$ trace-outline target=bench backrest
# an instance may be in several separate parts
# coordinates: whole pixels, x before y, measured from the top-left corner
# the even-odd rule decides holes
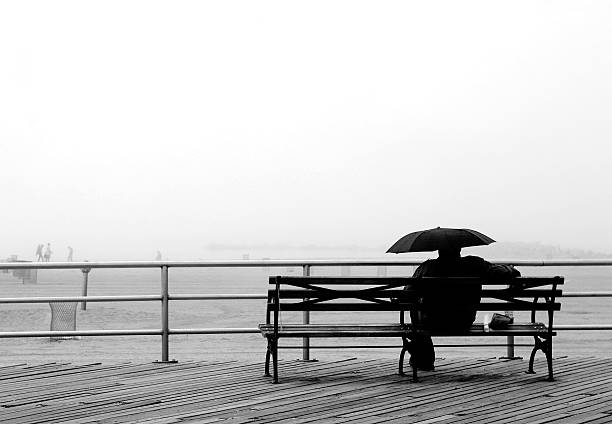
[[[432,277],[419,278],[413,277],[328,277],[310,276],[306,277],[276,276],[269,279],[268,302],[267,307],[266,322],[270,325],[272,317],[277,324],[279,311],[400,311],[400,322],[404,322],[404,312],[410,310],[424,310],[431,307],[414,300],[421,295],[451,288],[457,290],[482,286],[480,302],[477,309],[481,311],[497,311],[504,310],[532,312],[532,321],[535,322],[535,311],[548,311],[549,327],[552,327],[553,312],[560,309],[561,286],[564,281],[563,277],[521,277],[496,281],[482,278],[448,277],[444,278]],[[444,310],[460,310],[470,308],[459,300],[444,303]],[[407,285],[410,289],[404,290]]]

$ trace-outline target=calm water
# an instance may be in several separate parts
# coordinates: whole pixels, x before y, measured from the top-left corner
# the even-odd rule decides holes
[[[52,342],[45,338],[3,340],[0,354],[4,363],[18,360],[35,361],[61,360],[136,361],[160,359],[160,337],[134,337],[85,337],[80,340]],[[301,275],[301,268],[183,269],[170,270],[171,293],[266,293],[269,275]],[[225,301],[183,301],[170,303],[170,328],[241,327],[253,328],[264,321],[265,300],[229,300]],[[224,357],[257,359],[265,353],[265,340],[258,334],[242,335],[196,335],[171,337],[171,357],[181,360],[192,360]],[[160,308],[157,302],[122,302],[118,303],[89,303],[86,311],[78,310],[77,325],[79,329],[123,329],[160,328]],[[93,270],[90,274],[88,295],[158,294],[160,289],[159,270]],[[81,295],[81,273],[75,270],[63,271],[40,271],[38,284],[25,285],[2,274],[0,282],[3,288],[3,297],[51,296]],[[566,280],[564,291],[612,291],[612,267],[520,267],[522,275],[543,276],[562,275]],[[562,311],[555,316],[557,324],[612,324],[612,298],[570,298],[562,300]],[[50,321],[50,310],[48,304],[24,304],[20,305],[0,305],[0,331],[48,330]],[[555,355],[607,355],[612,345],[612,331],[597,332],[563,332],[555,338]],[[312,357],[365,356],[397,356],[397,349],[348,349],[344,350],[315,350]],[[500,356],[505,354],[505,347],[457,348],[438,348],[438,357],[461,355]],[[370,314],[337,313],[334,319],[347,322],[397,322],[395,313]],[[377,267],[341,268],[312,268],[312,275],[377,275]],[[363,344],[364,340],[344,340],[339,342],[324,339],[312,341],[312,345]],[[414,267],[389,267],[386,275],[411,275]],[[397,345],[395,339],[365,341],[372,344]],[[299,350],[282,352],[285,358],[299,357]],[[302,319],[300,315],[282,317],[286,323]],[[505,339],[479,339],[479,342],[504,343]],[[530,349],[518,347],[517,354],[527,356]],[[326,317],[314,314],[311,322],[322,322]],[[438,343],[453,344],[453,339],[442,339]],[[517,343],[530,343],[529,338],[517,339]],[[285,344],[300,343],[293,339]]]

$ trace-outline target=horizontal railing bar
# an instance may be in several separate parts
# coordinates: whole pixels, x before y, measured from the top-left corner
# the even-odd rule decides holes
[[[244,333],[260,333],[259,328],[202,328],[196,329],[170,329],[170,334],[221,334]],[[552,330],[556,331],[559,330],[563,331],[574,330],[612,330],[612,324],[603,324],[601,325],[554,325]],[[517,337],[532,337],[530,336],[524,336],[518,335]],[[498,336],[507,336],[507,334]]]
[[[6,262],[0,263],[0,269],[55,269],[132,268],[160,268],[164,266],[168,267],[183,268],[198,267],[202,268],[217,267],[289,267],[316,266],[409,266],[420,265],[426,258],[405,260],[371,259],[315,259],[287,260],[283,259],[259,260],[235,260],[213,261],[111,261],[89,262]],[[491,263],[502,264],[512,264],[518,266],[608,266],[612,266],[612,259],[582,259],[560,260],[520,260],[509,259],[505,260],[492,260]]]
[[[553,330],[557,331],[558,330],[567,331],[578,330],[582,331],[583,330],[612,330],[612,324],[608,324],[592,325],[588,324],[572,325],[568,324],[566,325],[553,325]]]
[[[132,330],[87,330],[65,331],[28,331],[6,332],[0,332],[0,338],[27,337],[62,337],[85,336],[123,336],[146,335],[151,335],[158,336],[162,334],[161,330],[151,329],[134,329]]]
[[[198,328],[193,329],[171,329],[169,330],[171,334],[220,334],[243,333],[261,333],[258,328]],[[560,330],[564,331],[567,330],[612,330],[612,325],[604,324],[600,325],[553,325],[553,331]],[[518,335],[517,337],[533,337],[531,336],[526,336]],[[508,334],[502,334],[498,337],[504,337]],[[478,338],[478,335],[474,336]]]
[[[365,259],[349,260],[328,260],[324,259],[298,260],[293,260],[242,260],[208,261],[130,261],[96,262],[16,262],[0,263],[0,269],[51,269],[116,268],[160,268],[164,266],[178,268],[187,268],[198,267],[202,268],[221,267],[300,267],[305,265],[318,266],[375,266],[379,265],[398,266],[420,265],[425,259],[415,260],[380,260],[376,259],[370,260]]]
[[[83,336],[137,336],[139,335],[158,336],[162,334],[162,330],[152,329],[129,329],[127,330],[87,330],[65,331],[30,331],[0,332],[0,338],[37,337],[60,337]],[[169,334],[174,335],[199,334],[260,334],[259,328],[194,328],[182,329],[178,328],[176,329],[169,329]],[[612,325],[559,325],[554,327],[554,331],[589,330],[595,331],[602,330],[612,330]],[[481,344],[473,346],[496,346],[493,344]],[[454,345],[440,345],[435,346],[454,346]],[[468,345],[455,345],[458,346],[470,346]],[[506,346],[504,343],[498,346]]]
[[[19,298],[0,298],[0,304],[38,303],[59,302],[103,302],[126,301],[161,301],[161,295],[127,295],[125,296],[76,296],[54,297],[41,297]]]
[[[169,295],[169,300],[215,300],[238,299],[267,299],[267,295],[261,294],[173,294]]]
[[[80,302],[84,301],[91,302],[106,302],[121,301],[125,302],[132,301],[161,301],[161,295],[130,295],[128,296],[83,296],[49,297],[11,298],[0,298],[0,304],[44,303],[53,302]],[[263,300],[267,299],[267,295],[259,294],[178,294],[174,295],[169,295],[169,300],[247,300],[251,299],[258,300]],[[565,292],[562,297],[612,297],[612,292],[573,292],[569,293]]]
[[[192,328],[187,328],[185,329],[170,329],[168,333],[172,335],[187,334],[240,334],[253,333],[260,334],[260,330],[257,328]]]
[[[333,345],[327,346],[323,345],[317,346],[310,345],[309,347],[312,349],[333,349],[344,348],[367,349],[392,348],[401,349],[402,345]],[[438,344],[434,345],[438,348],[439,347],[507,347],[509,344]],[[303,349],[303,346],[280,346],[279,344],[278,349]],[[512,346],[527,347],[533,347],[533,344],[515,344]]]
[[[612,297],[612,292],[608,291],[607,292],[603,291],[601,292],[563,292],[562,298],[563,297]]]
[[[513,260],[492,260],[488,262],[499,264],[505,264],[519,266],[532,266],[536,267],[539,266],[546,267],[550,266],[557,267],[562,267],[569,266],[567,267],[582,266],[612,266],[612,259],[586,259],[564,260]]]
[[[0,332],[0,338],[23,337],[54,337],[77,336],[123,336],[146,335],[153,335],[158,336],[162,334],[162,330],[150,329],[134,329],[132,330],[97,330],[53,331],[27,331],[5,332]],[[247,333],[259,334],[260,330],[257,328],[196,328],[192,329],[170,329],[169,334],[174,335],[197,334],[249,334]]]
[[[127,295],[125,296],[74,296],[52,297],[9,298],[0,298],[0,304],[33,303],[62,302],[83,302],[81,301],[94,302],[133,301],[161,301],[161,295]],[[169,295],[169,300],[230,300],[267,299],[267,295],[263,294],[176,294],[174,295]],[[612,292],[564,292],[562,297],[612,297]]]

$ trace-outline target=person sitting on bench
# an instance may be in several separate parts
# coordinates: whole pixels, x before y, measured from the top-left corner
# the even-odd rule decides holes
[[[423,305],[425,310],[410,310],[411,323],[431,329],[452,329],[456,330],[469,329],[476,319],[477,307],[481,299],[482,284],[464,285],[454,285],[450,283],[444,287],[420,288],[412,301]],[[499,265],[493,264],[477,256],[468,256],[462,257],[460,248],[438,250],[438,258],[425,261],[415,271],[412,277],[478,277],[494,279],[512,278],[520,276],[520,272],[510,265]],[[430,336],[417,333],[411,341],[411,365],[423,370],[434,370],[435,354],[434,346]],[[458,302],[468,305],[467,309],[448,311],[449,306]],[[407,285],[404,290],[415,290],[413,286]]]

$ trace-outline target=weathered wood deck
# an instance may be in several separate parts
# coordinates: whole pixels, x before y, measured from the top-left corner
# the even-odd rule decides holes
[[[612,358],[568,358],[555,359],[556,382],[546,382],[545,361],[536,362],[537,375],[526,374],[526,360],[470,359],[439,360],[436,372],[421,372],[421,382],[415,384],[407,377],[398,377],[395,360],[362,360],[358,359],[318,362],[280,361],[280,385],[263,376],[262,362],[190,362],[171,364],[72,365],[68,364],[22,365],[0,367],[0,423],[125,423],[130,422],[169,423],[322,422],[347,423],[554,423],[612,423]]]

